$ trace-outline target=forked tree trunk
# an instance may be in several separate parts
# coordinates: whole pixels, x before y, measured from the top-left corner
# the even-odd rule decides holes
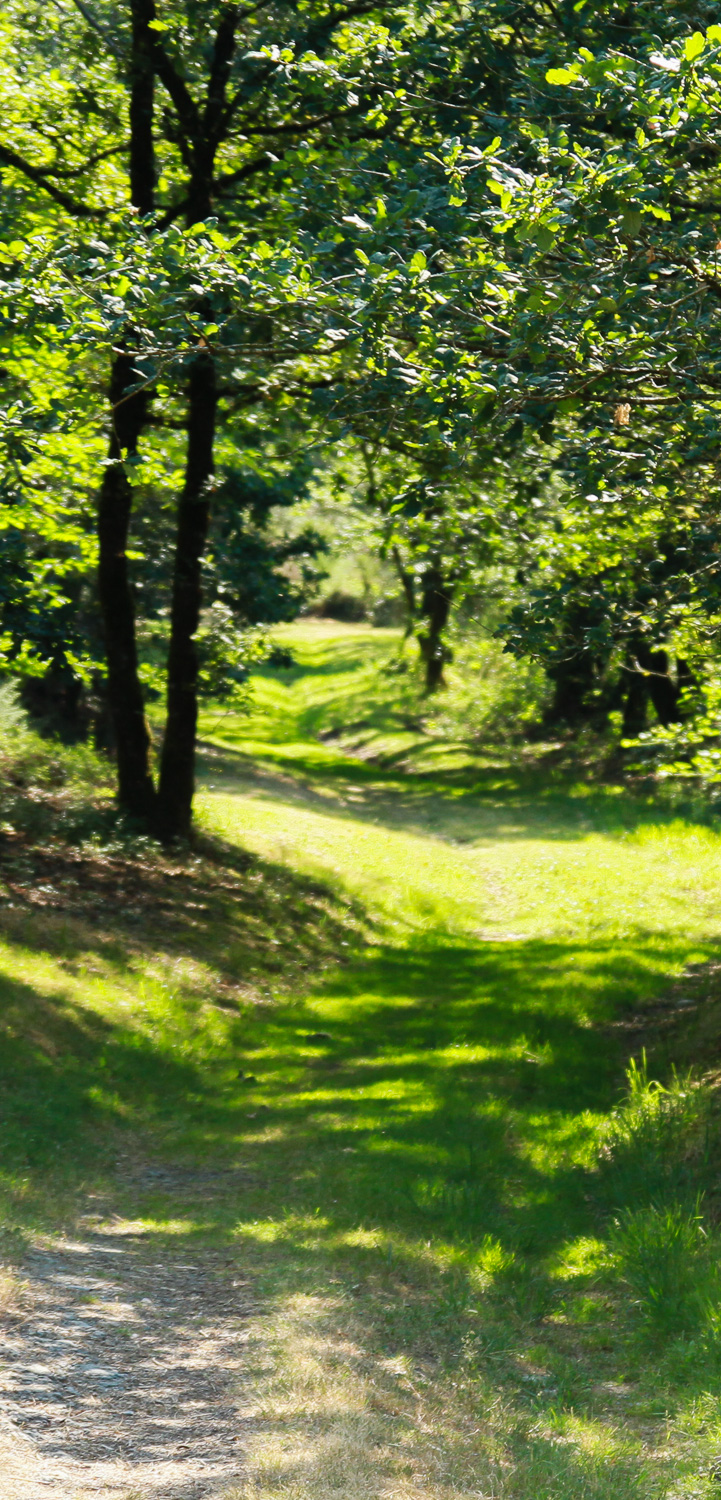
[[[188,441],[184,484],[178,507],[172,590],[171,629],[167,671],[167,708],[158,793],[156,828],[163,841],[185,838],[190,834],[194,790],[198,679],[198,656],[195,638],[200,619],[202,562],[208,534],[218,393],[215,360],[210,350],[204,347],[192,358],[188,386]],[[209,218],[213,211],[213,178],[216,154],[225,128],[228,86],[241,10],[230,2],[221,9],[212,57],[206,103],[200,118],[167,58],[154,49],[155,67],[174,98],[180,94],[186,129],[186,160],[192,161],[186,208],[186,223],[190,227]]]
[[[667,726],[680,720],[679,701],[681,690],[681,683],[670,676],[670,662],[668,654],[663,648],[651,648],[645,642],[637,647],[636,658],[640,667],[644,673],[648,674],[645,679],[648,694],[661,725]]]
[[[210,352],[202,351],[194,357],[189,377],[188,442],[185,481],[178,508],[171,616],[171,634],[167,673],[167,717],[161,764],[157,818],[157,829],[164,841],[187,837],[190,831],[194,788],[195,743],[197,719],[198,657],[195,637],[200,620],[202,560],[208,534],[217,398],[215,363]]]

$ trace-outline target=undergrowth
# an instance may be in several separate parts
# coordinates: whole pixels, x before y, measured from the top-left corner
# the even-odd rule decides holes
[[[19,700],[17,684],[11,679],[0,683],[0,835],[20,834],[31,839],[38,838],[81,839],[95,834],[104,838],[117,820],[110,798],[114,783],[113,766],[87,745],[68,746],[56,739],[42,735],[32,728]]]
[[[645,1051],[640,1062],[633,1059],[628,1067],[626,1099],[613,1113],[603,1137],[602,1160],[605,1194],[613,1207],[609,1243],[614,1265],[622,1283],[631,1295],[634,1312],[648,1333],[661,1337],[705,1332],[707,1342],[716,1345],[721,1334],[721,1239],[716,1229],[714,1199],[721,1156],[718,1118],[710,1086],[673,1070],[667,1086],[649,1077]]]

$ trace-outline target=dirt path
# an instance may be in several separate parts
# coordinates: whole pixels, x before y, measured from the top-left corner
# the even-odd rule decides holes
[[[209,1252],[161,1257],[138,1226],[111,1219],[97,1223],[77,1239],[60,1239],[34,1249],[19,1271],[22,1287],[17,1304],[0,1322],[0,1497],[4,1500],[36,1500],[44,1492],[59,1500],[131,1500],[187,1500],[223,1494],[243,1477],[243,1432],[233,1393],[242,1361],[249,1291],[223,1257]]]

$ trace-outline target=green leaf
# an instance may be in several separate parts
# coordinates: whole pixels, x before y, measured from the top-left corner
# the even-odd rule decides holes
[[[360,263],[366,266],[370,264],[369,258],[365,252],[356,246],[354,254]]]
[[[705,45],[705,37],[701,32],[695,31],[690,38],[686,39],[684,46],[684,51],[687,61],[692,61],[704,51]]]
[[[426,268],[427,262],[425,254],[421,251],[417,251],[413,256],[410,262],[410,271],[421,271]]]
[[[559,86],[572,82],[576,76],[574,72],[564,68],[555,68],[547,71],[545,75],[546,81],[552,85]]]
[[[544,254],[550,251],[555,242],[555,237],[549,227],[543,224],[536,227],[533,233],[533,239],[540,251]]]
[[[623,212],[621,222],[624,233],[634,237],[640,232],[643,222],[643,215],[640,211],[630,208]]]

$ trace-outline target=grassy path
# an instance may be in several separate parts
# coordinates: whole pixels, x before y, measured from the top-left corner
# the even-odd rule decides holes
[[[629,1158],[626,1187],[598,1168],[604,1131],[622,1088],[629,1033],[641,1013],[666,1018],[654,1061],[659,1070],[695,1046],[714,1062],[721,907],[717,834],[667,818],[613,790],[574,785],[419,735],[407,682],[377,674],[393,643],[388,633],[305,626],[288,632],[299,665],[263,676],[253,719],[206,716],[201,821],[229,850],[222,880],[208,863],[158,874],[118,855],[105,887],[101,932],[64,897],[43,921],[16,897],[3,913],[2,1006],[14,1050],[3,1174],[8,1264],[21,1279],[24,1249],[86,1210],[88,1192],[101,1193],[100,1223],[133,1224],[158,1260],[218,1258],[251,1280],[259,1312],[246,1320],[247,1350],[236,1392],[245,1474],[232,1493],[257,1500],[467,1500],[600,1500],[713,1495],[721,1442],[721,1366],[711,1314],[653,1335],[644,1329],[613,1240],[616,1207],[643,1197],[648,1158]],[[192,1192],[162,1174],[169,1161],[226,1184],[220,1191]],[[135,1155],[158,1161],[156,1177],[127,1171]],[[201,1476],[191,1494],[221,1492]],[[54,1170],[43,1150],[51,1121]],[[162,1493],[144,1481],[143,1500]]]

